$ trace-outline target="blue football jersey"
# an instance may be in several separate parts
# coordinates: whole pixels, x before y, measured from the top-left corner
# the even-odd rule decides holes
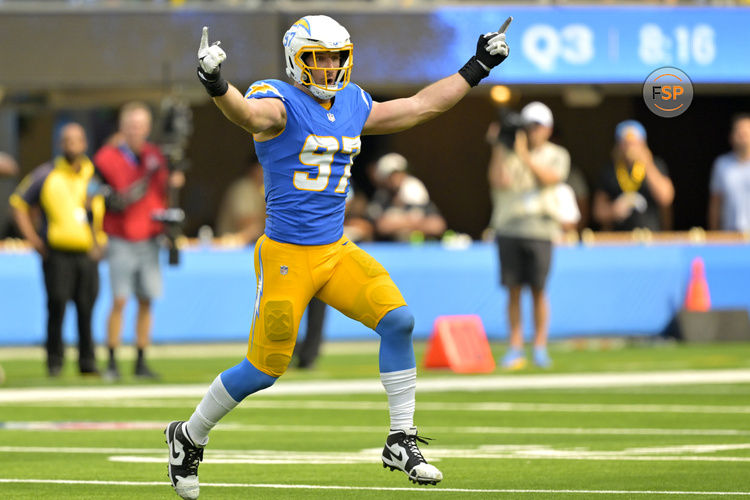
[[[251,85],[244,98],[280,98],[286,107],[287,119],[284,131],[272,139],[255,143],[256,153],[263,168],[266,200],[266,235],[273,240],[302,245],[320,245],[335,242],[342,236],[345,204],[352,164],[361,147],[360,134],[372,108],[372,97],[352,82],[337,93],[331,109],[327,110],[312,97],[294,86],[278,80],[262,80]]]

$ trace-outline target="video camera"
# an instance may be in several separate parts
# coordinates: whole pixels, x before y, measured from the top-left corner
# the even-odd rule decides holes
[[[190,163],[186,155],[188,141],[193,129],[192,120],[192,112],[187,101],[168,96],[162,100],[155,128],[155,139],[168,161],[169,170],[173,172],[178,171],[184,172],[190,169]],[[185,213],[179,206],[179,188],[169,186],[168,195],[168,209],[152,214],[152,220],[162,222],[164,226],[164,234],[168,242],[169,258],[169,265],[178,265],[180,260],[177,240],[182,234],[182,227],[185,220]]]
[[[185,171],[189,169],[189,161],[186,157],[186,151],[189,139],[193,131],[192,112],[187,102],[183,100],[169,96],[162,99],[154,128],[155,141],[168,160],[170,171]]]
[[[180,260],[179,253],[179,249],[177,245],[177,240],[182,233],[182,225],[185,219],[185,214],[182,209],[173,207],[153,213],[151,219],[163,223],[164,227],[164,234],[168,242],[169,260],[169,265],[178,265]]]
[[[523,130],[525,123],[520,113],[504,108],[500,108],[498,111],[498,121],[500,128],[497,140],[509,149],[513,150],[516,136],[518,130]]]

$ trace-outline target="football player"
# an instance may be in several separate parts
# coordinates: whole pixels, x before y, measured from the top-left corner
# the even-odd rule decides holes
[[[198,77],[219,109],[231,121],[251,134],[264,172],[267,214],[265,232],[254,246],[257,290],[247,356],[237,365],[218,375],[188,421],[172,421],[165,430],[170,456],[168,470],[174,490],[186,500],[199,497],[198,467],[211,428],[247,396],[272,385],[285,371],[291,359],[300,319],[313,296],[375,330],[380,335],[379,368],[390,409],[390,429],[382,455],[383,466],[403,471],[416,484],[435,484],[442,480],[442,473],[424,459],[416,443],[425,442],[414,425],[416,366],[411,336],[414,320],[405,300],[383,266],[343,235],[344,210],[351,166],[360,149],[362,135],[393,133],[421,124],[452,107],[509,55],[504,33],[512,18],[508,18],[498,32],[480,35],[475,54],[458,72],[428,86],[411,97],[375,103],[368,93],[350,81],[354,48],[346,29],[328,16],[305,16],[293,24],[283,37],[286,72],[291,81],[263,80],[253,83],[244,95],[221,77],[220,68],[227,56],[217,43],[209,45],[208,28],[204,26],[198,53]]]

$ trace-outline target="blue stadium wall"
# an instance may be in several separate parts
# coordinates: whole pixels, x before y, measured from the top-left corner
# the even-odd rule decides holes
[[[714,308],[750,308],[750,244],[709,244],[703,245],[656,244],[644,245],[563,246],[555,249],[549,285],[551,305],[551,337],[614,335],[648,335],[660,333],[683,304],[692,260],[701,256],[704,261]],[[415,336],[424,339],[430,334],[434,320],[440,315],[479,314],[491,339],[503,339],[507,334],[505,308],[506,296],[498,284],[498,263],[494,244],[476,243],[466,250],[449,250],[436,242],[419,246],[403,244],[370,244],[361,245],[384,265],[400,288],[416,317]],[[197,248],[183,252],[180,266],[170,267],[164,262],[165,294],[155,305],[154,342],[185,342],[244,341],[248,335],[255,296],[252,250],[214,250]],[[2,297],[0,304],[0,345],[39,344],[43,342],[46,317],[42,275],[38,258],[31,253],[0,254]],[[375,339],[375,333],[331,309],[326,319],[324,331],[327,339]],[[103,343],[106,336],[105,324],[111,298],[106,264],[101,265],[101,291],[94,313],[95,339]],[[71,305],[66,317],[65,339],[75,343],[75,313]],[[133,341],[135,303],[130,303],[124,333],[124,341]],[[524,321],[528,332],[532,326],[529,297],[524,297]]]

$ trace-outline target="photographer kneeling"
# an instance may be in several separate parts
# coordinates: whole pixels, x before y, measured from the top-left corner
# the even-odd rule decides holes
[[[533,299],[535,328],[533,361],[538,367],[547,368],[552,364],[547,352],[549,310],[545,290],[545,286],[551,262],[552,242],[560,235],[561,227],[554,200],[557,196],[558,185],[567,179],[570,168],[570,156],[564,148],[548,141],[552,133],[553,117],[549,107],[539,102],[531,102],[519,113],[501,113],[500,123],[491,124],[486,137],[492,148],[488,174],[493,207],[492,218],[490,224],[498,242],[502,285],[508,289],[509,349],[501,362],[502,369],[515,370],[525,367],[526,359],[523,349],[523,337],[520,304],[522,287],[530,287]]]

